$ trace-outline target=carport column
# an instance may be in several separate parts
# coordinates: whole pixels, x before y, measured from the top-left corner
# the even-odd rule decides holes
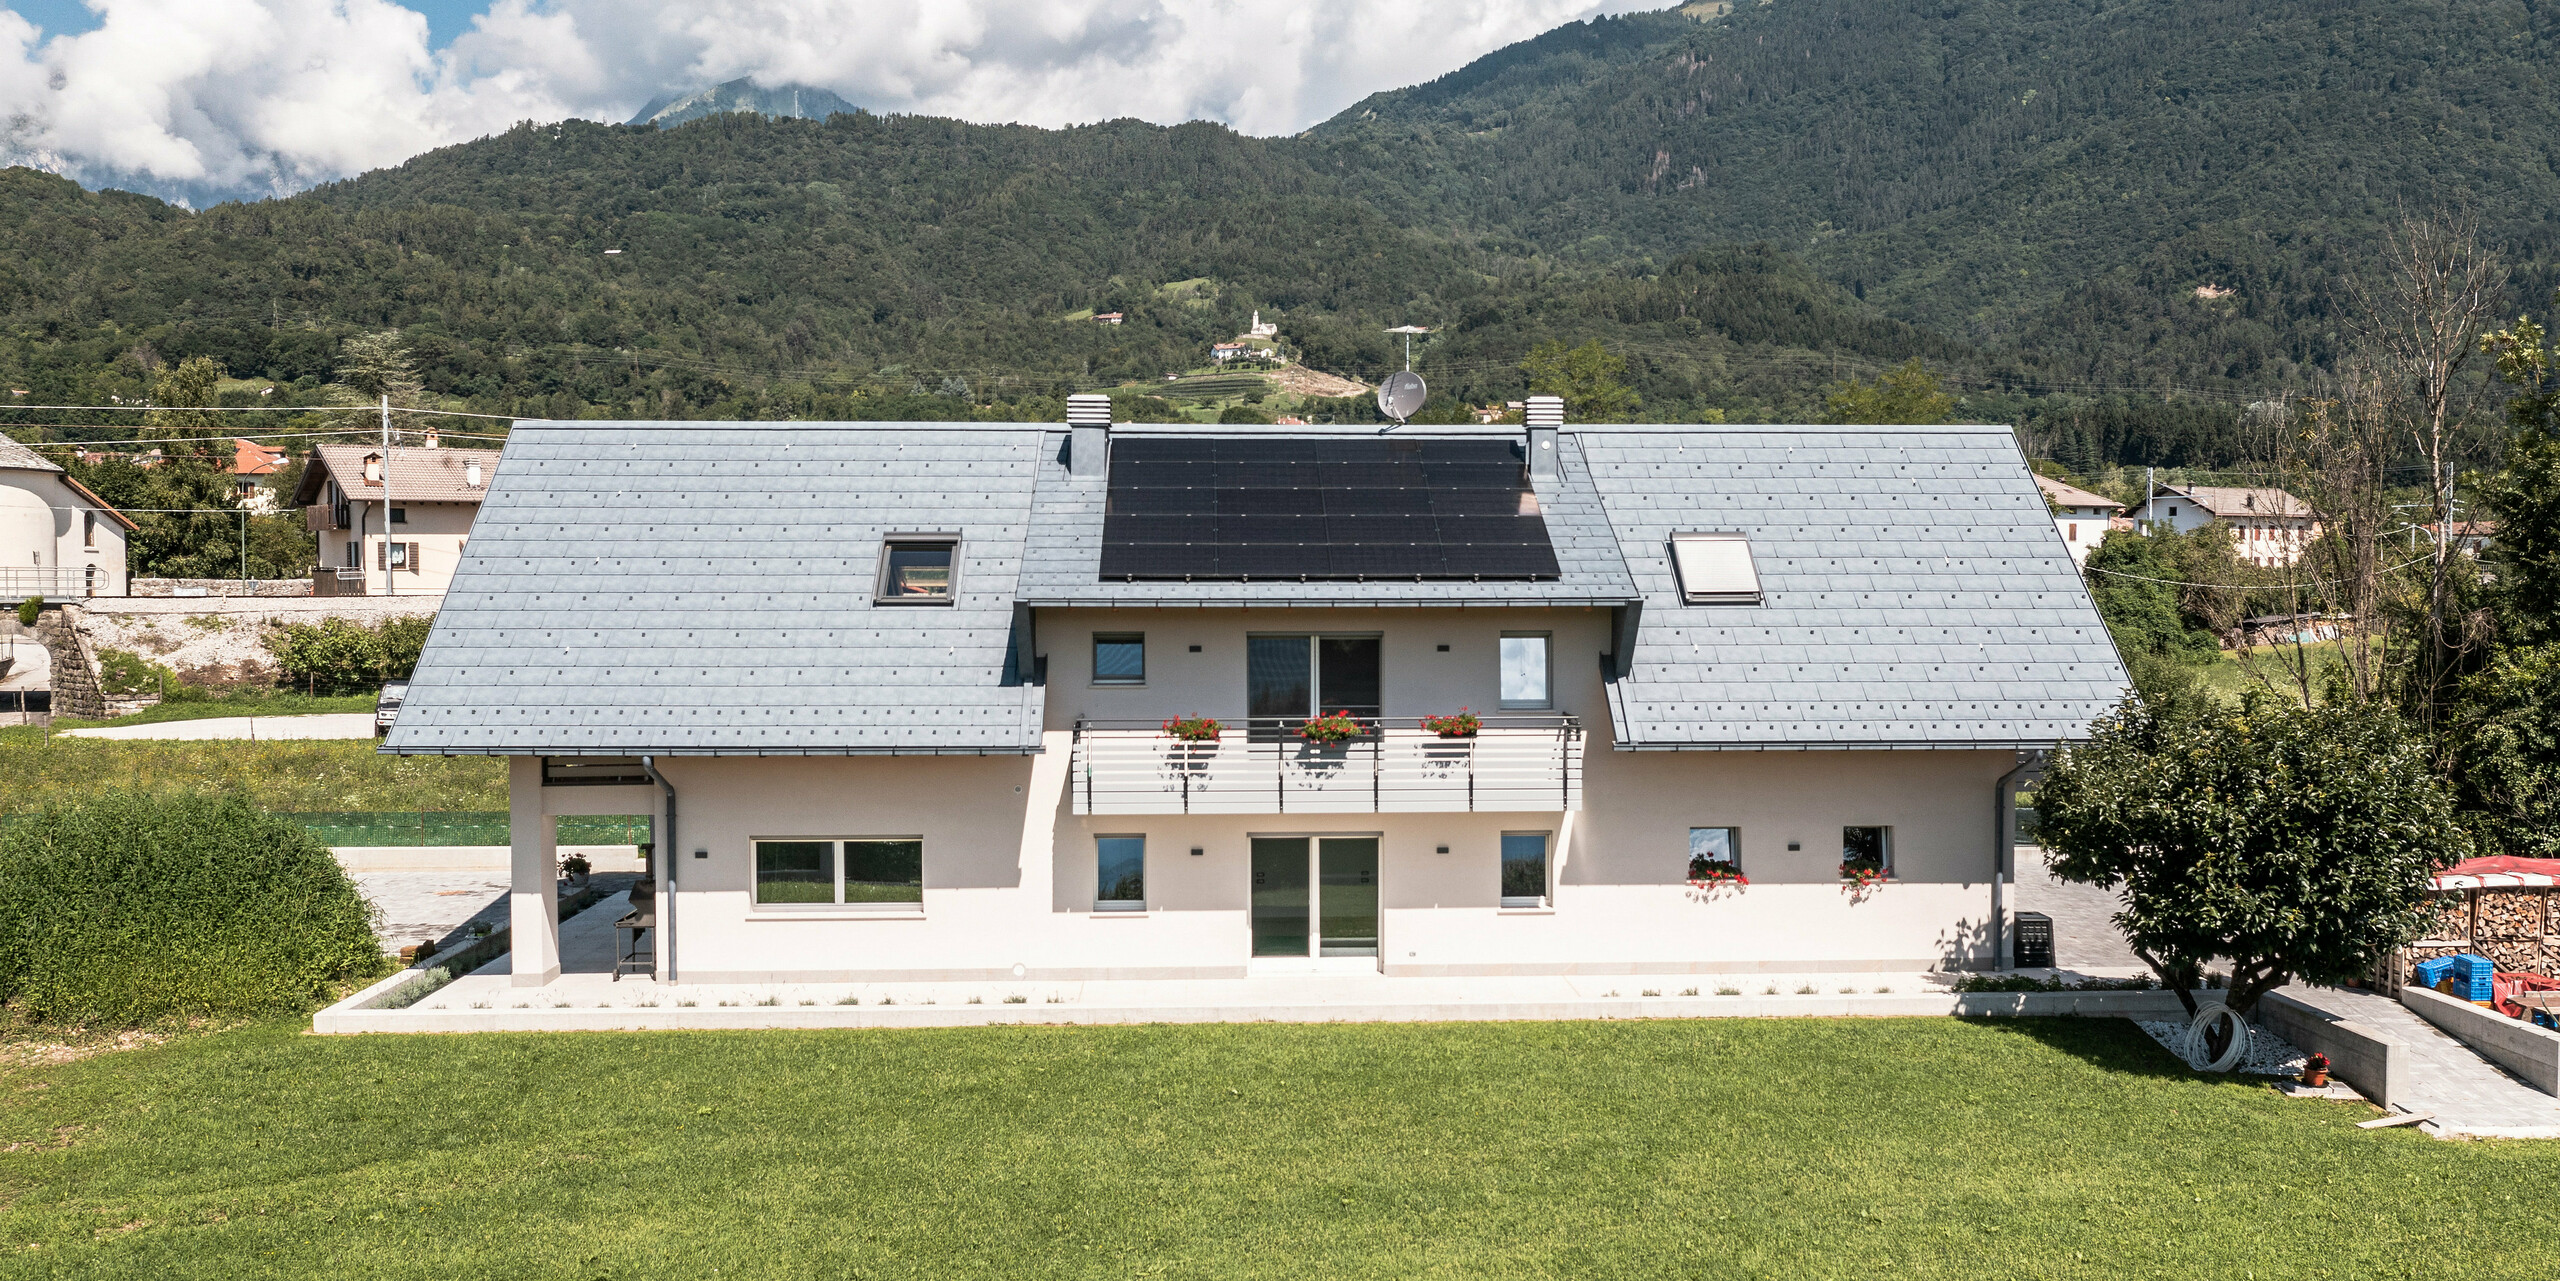
[[[512,984],[518,987],[541,986],[557,979],[561,973],[557,889],[556,821],[544,811],[541,757],[511,757],[510,762],[510,836],[511,852],[510,935]]]

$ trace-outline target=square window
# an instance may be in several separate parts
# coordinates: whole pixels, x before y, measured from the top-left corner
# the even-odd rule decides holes
[[[1545,633],[1505,635],[1500,639],[1500,706],[1508,708],[1544,708],[1550,706],[1550,637]]]
[[[1097,836],[1097,886],[1095,907],[1097,911],[1122,911],[1143,910],[1145,906],[1145,838],[1141,836]]]
[[[755,902],[762,904],[810,904],[836,901],[835,843],[827,841],[760,841],[755,844],[756,869]]]
[[[953,594],[957,539],[892,539],[885,541],[876,599],[883,602],[908,603],[949,603]]]
[[[1844,873],[1856,871],[1891,873],[1893,869],[1891,827],[1853,827],[1843,828],[1842,868]]]
[[[1143,634],[1094,634],[1093,683],[1139,685],[1145,682],[1145,651]]]
[[[1685,604],[1759,604],[1763,598],[1746,535],[1736,532],[1696,532],[1671,534],[1670,550]]]
[[[1688,879],[1699,880],[1716,871],[1739,873],[1739,829],[1730,827],[1691,827],[1689,831]]]
[[[406,509],[402,507],[394,507],[390,508],[389,524],[408,524]]]
[[[1546,906],[1548,901],[1547,832],[1508,832],[1501,835],[1500,906],[1508,908]]]

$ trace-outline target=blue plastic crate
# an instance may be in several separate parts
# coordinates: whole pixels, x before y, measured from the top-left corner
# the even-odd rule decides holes
[[[2495,964],[2488,958],[2475,954],[2458,954],[2449,958],[2454,963],[2450,974],[2459,990],[2454,994],[2463,999],[2478,1002],[2493,1000],[2492,981]]]
[[[2454,969],[2454,960],[2450,957],[2437,957],[2418,962],[2415,967],[2416,982],[2419,986],[2432,989],[2442,982]]]

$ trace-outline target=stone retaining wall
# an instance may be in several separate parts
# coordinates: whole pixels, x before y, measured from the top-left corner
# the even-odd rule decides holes
[[[136,577],[129,582],[128,596],[157,598],[180,597],[307,597],[312,596],[312,584],[308,578],[270,580],[148,578]]]

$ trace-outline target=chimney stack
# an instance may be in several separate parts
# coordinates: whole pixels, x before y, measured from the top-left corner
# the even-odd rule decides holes
[[[1550,395],[1531,395],[1525,402],[1526,444],[1531,479],[1560,477],[1560,461],[1558,457],[1560,430],[1564,420],[1564,404],[1561,397]]]
[[[1112,419],[1112,406],[1108,396],[1100,393],[1079,393],[1068,396],[1067,418],[1071,433],[1069,459],[1070,475],[1076,477],[1103,477],[1107,475],[1109,436]]]

